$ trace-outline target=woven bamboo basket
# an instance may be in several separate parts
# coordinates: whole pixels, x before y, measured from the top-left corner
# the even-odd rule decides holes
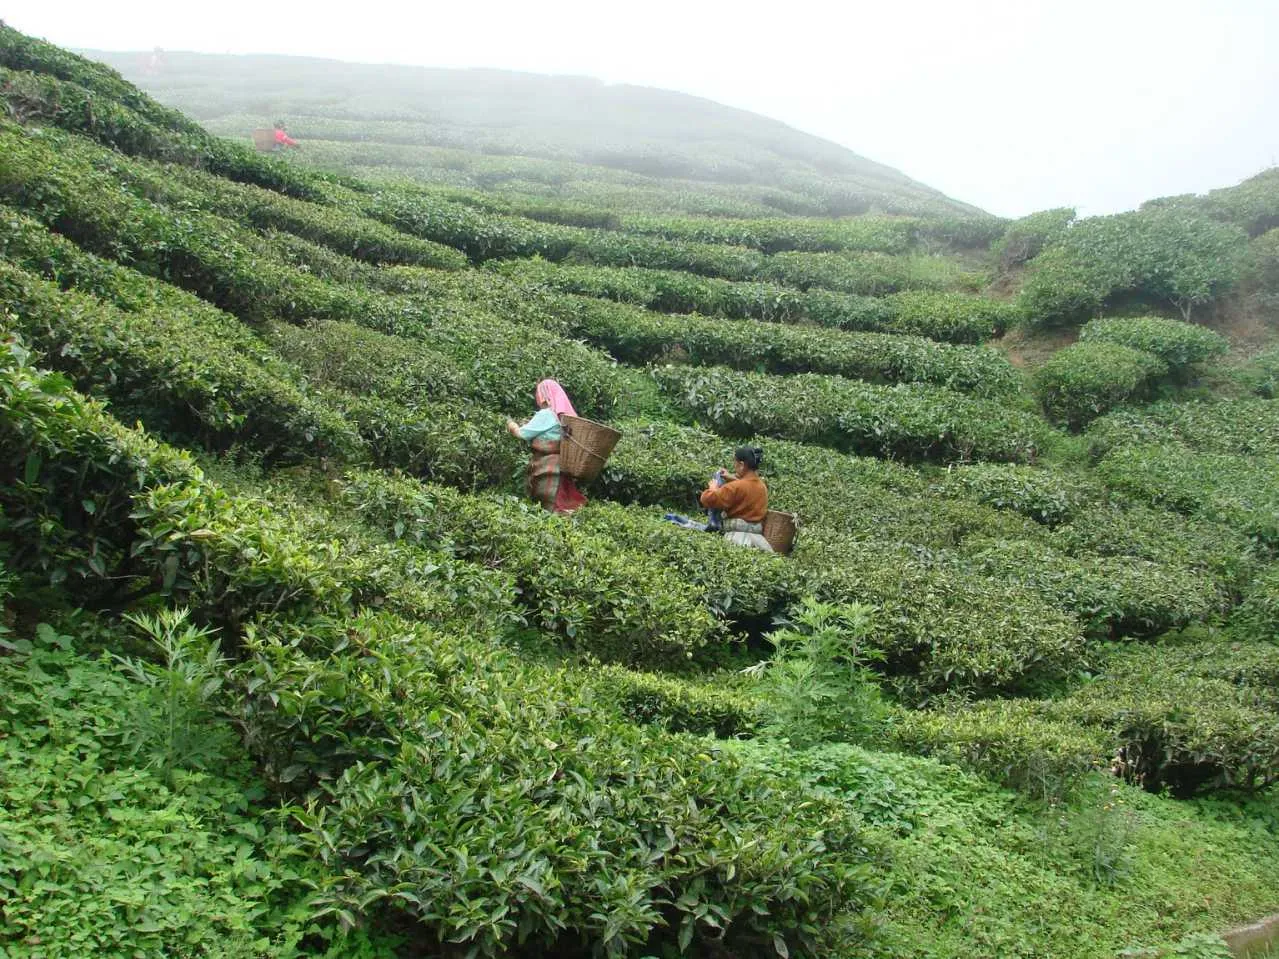
[[[797,530],[797,520],[795,514],[769,509],[763,523],[763,535],[776,554],[789,555],[792,550]]]
[[[270,128],[259,128],[252,131],[252,135],[255,147],[258,152],[271,152],[275,147],[275,139],[274,130]]]
[[[563,415],[561,419],[562,440],[560,454],[560,469],[583,484],[589,482],[597,477],[622,434],[613,428],[577,416]]]

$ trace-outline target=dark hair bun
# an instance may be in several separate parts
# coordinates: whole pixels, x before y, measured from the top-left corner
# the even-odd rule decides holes
[[[763,460],[763,450],[759,447],[742,446],[737,448],[734,453],[735,459],[743,463],[748,467],[752,469],[758,469]]]

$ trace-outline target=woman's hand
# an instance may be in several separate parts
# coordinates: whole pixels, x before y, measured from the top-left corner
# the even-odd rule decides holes
[[[515,437],[519,437],[519,424],[512,419],[508,418],[506,424],[506,429],[509,434]]]

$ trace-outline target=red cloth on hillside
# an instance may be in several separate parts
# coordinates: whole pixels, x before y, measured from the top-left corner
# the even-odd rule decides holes
[[[275,141],[277,145],[286,146],[297,146],[297,141],[289,136],[281,127],[274,130]]]

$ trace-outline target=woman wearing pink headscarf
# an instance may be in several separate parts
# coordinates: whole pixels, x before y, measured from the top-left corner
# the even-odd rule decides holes
[[[569,513],[586,504],[586,498],[576,487],[573,479],[560,471],[560,449],[562,434],[560,420],[561,415],[577,415],[574,407],[560,384],[552,379],[546,379],[536,384],[535,399],[540,410],[523,426],[508,418],[506,426],[508,433],[531,443],[532,453],[526,476],[527,494],[549,511]]]

